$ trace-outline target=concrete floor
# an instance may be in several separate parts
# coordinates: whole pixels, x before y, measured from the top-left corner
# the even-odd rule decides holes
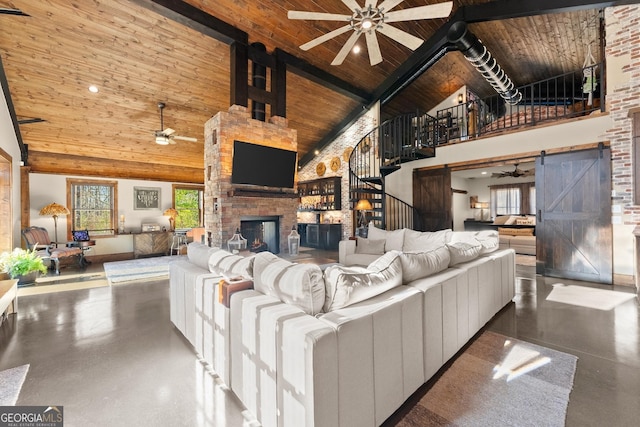
[[[13,316],[0,327],[0,370],[29,363],[30,368],[17,405],[64,405],[65,426],[232,426],[255,425],[232,393],[202,366],[188,343],[170,322],[168,279],[133,284],[21,297],[18,316]],[[574,386],[571,393],[567,419],[567,426],[637,426],[640,419],[640,323],[637,298],[608,311],[546,301],[554,283],[579,284],[571,281],[536,276],[533,267],[518,266],[517,298],[488,325],[488,329],[527,341],[579,356]],[[317,253],[318,262],[326,261],[336,254]],[[73,268],[63,269],[62,275],[77,273]],[[610,289],[604,286],[578,283],[582,285]],[[615,288],[623,292],[634,292],[629,288]],[[101,270],[101,265],[90,265],[90,269]]]

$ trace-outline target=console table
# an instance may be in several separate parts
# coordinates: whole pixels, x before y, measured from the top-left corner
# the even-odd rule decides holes
[[[151,256],[166,255],[169,253],[171,244],[170,243],[172,239],[173,233],[168,231],[160,231],[154,232],[133,233],[133,242],[134,258],[138,258],[142,256]]]

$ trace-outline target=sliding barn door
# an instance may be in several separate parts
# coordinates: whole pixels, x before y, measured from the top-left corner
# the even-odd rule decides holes
[[[415,170],[413,176],[413,204],[416,211],[416,218],[414,218],[414,228],[423,231],[435,231],[453,227],[452,204],[451,174],[449,168],[442,168],[444,169]]]
[[[542,156],[536,161],[536,205],[538,216],[536,228],[537,244],[537,272],[549,276],[612,284],[612,237],[611,214],[611,170],[610,149],[602,147],[598,149]]]

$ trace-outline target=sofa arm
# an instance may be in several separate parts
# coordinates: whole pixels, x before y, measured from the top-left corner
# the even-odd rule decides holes
[[[346,258],[347,256],[355,253],[356,245],[356,240],[340,240],[339,243],[339,264],[345,264]]]

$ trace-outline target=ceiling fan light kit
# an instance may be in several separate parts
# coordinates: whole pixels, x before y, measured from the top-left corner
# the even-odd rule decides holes
[[[331,65],[341,65],[349,52],[364,32],[371,66],[376,65],[383,60],[378,41],[375,33],[379,32],[412,50],[416,49],[422,44],[423,40],[388,24],[392,22],[439,18],[447,17],[451,13],[453,2],[447,2],[394,11],[389,11],[402,2],[402,0],[385,0],[377,6],[377,0],[366,0],[363,8],[354,0],[341,0],[344,4],[352,10],[352,15],[344,15],[320,12],[288,11],[288,19],[341,21],[348,24],[299,46],[303,50],[308,50],[340,35],[350,30],[354,31],[333,60]]]

